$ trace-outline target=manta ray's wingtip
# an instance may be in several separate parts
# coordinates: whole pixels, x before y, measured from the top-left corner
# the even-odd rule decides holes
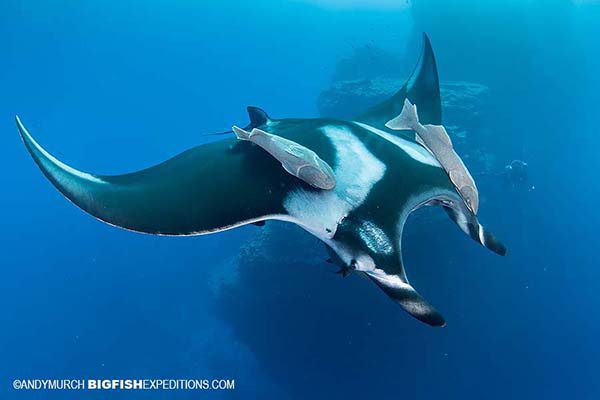
[[[24,129],[24,127],[18,114],[16,114],[15,117],[15,121],[20,134],[22,134],[22,132]]]
[[[427,32],[423,31],[422,34],[422,56],[427,57],[433,57],[433,49],[430,38]]]
[[[19,116],[15,114],[15,120],[19,134],[25,146],[36,162],[38,158],[35,153],[34,149],[41,151],[43,151],[37,142],[32,136],[24,125]]]
[[[34,140],[33,139],[23,124],[19,116],[20,115],[15,115],[15,120],[18,131],[21,138],[26,145],[27,145],[28,142],[32,142]]]

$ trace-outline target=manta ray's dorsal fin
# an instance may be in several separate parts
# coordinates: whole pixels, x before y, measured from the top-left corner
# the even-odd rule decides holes
[[[442,112],[439,79],[437,67],[432,47],[428,37],[424,32],[423,37],[423,49],[418,63],[407,81],[402,88],[391,97],[381,103],[374,106],[361,115],[355,118],[356,121],[365,123],[380,129],[385,129],[385,123],[399,114],[403,108],[404,100],[408,98],[411,102],[419,107],[422,124],[442,125]]]
[[[257,128],[252,129],[250,132],[244,129],[234,126],[233,131],[239,140],[249,141],[259,146],[280,162],[283,167],[287,172],[314,187],[318,189],[330,190],[334,188],[336,184],[336,180],[332,168],[313,151],[291,140],[269,133]]]
[[[248,106],[247,111],[249,116],[250,122],[244,129],[247,130],[251,130],[258,127],[267,126],[272,120],[264,110],[258,107],[254,106]],[[204,135],[217,136],[226,135],[234,133],[231,129],[226,131],[211,133],[207,133]]]
[[[258,107],[252,106],[248,106],[247,110],[250,120],[250,124],[244,129],[249,130],[266,125],[272,120],[265,111]]]

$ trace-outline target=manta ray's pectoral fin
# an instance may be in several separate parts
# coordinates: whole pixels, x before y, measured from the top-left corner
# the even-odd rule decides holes
[[[408,99],[419,108],[421,123],[424,124],[442,125],[442,114],[440,88],[437,67],[432,47],[428,37],[424,32],[423,37],[423,48],[420,59],[413,72],[403,87],[390,98],[374,106],[361,115],[355,118],[356,121],[363,122],[377,128],[384,129],[386,122],[395,117],[400,113],[403,107],[405,99]]]
[[[289,220],[281,201],[289,188],[296,184],[295,180],[279,168],[275,160],[264,156],[263,150],[253,146],[235,149],[235,139],[227,139],[197,146],[155,166],[135,172],[119,175],[96,175],[77,170],[58,160],[40,146],[17,117],[17,127],[27,149],[43,173],[58,190],[73,203],[96,218],[111,225],[139,232],[163,235],[196,235],[217,232],[252,223],[259,224],[264,220],[277,219]]]
[[[481,225],[475,215],[462,213],[450,207],[445,206],[444,209],[452,220],[457,224],[460,229],[468,235],[475,241],[490,250],[499,255],[504,256],[506,255],[507,251],[506,247],[490,232]]]
[[[378,269],[372,271],[367,271],[366,275],[378,286],[393,300],[397,302],[405,311],[415,318],[432,326],[445,326],[445,322],[444,317],[419,295],[402,274],[389,274],[382,270]]]

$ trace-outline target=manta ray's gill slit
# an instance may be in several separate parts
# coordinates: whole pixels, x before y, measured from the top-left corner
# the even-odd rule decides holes
[[[390,134],[381,130],[360,122],[353,122],[357,125],[375,134],[392,143],[403,150],[412,158],[424,164],[441,168],[441,166],[437,160],[425,149],[420,145]]]
[[[335,234],[338,223],[352,211],[363,203],[374,185],[383,178],[386,166],[370,152],[348,127],[342,126],[329,125],[320,129],[329,138],[334,148],[336,159],[334,170],[337,182],[336,187],[329,191],[308,191],[304,189],[298,189],[289,193],[284,201],[284,206],[290,215],[299,220],[313,233],[324,239],[331,239]]]

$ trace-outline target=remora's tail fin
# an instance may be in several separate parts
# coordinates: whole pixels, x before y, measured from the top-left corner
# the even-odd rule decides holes
[[[365,274],[392,299],[398,303],[405,311],[415,318],[429,325],[437,327],[442,327],[446,325],[444,317],[419,295],[413,287],[403,278],[399,275],[391,275],[384,272],[378,272],[370,271]]]
[[[232,129],[233,133],[235,134],[238,139],[243,140],[250,140],[251,136],[252,136],[252,132],[249,132],[244,129],[240,128],[236,126],[233,126]]]
[[[401,89],[390,98],[374,106],[361,115],[355,118],[356,121],[362,122],[381,129],[385,128],[385,123],[396,116],[401,112],[404,100],[407,98],[419,108],[420,121],[424,125],[442,125],[442,113],[440,89],[437,66],[433,50],[429,39],[427,35],[423,32],[423,49],[419,61],[410,77]]]
[[[403,108],[401,114],[386,123],[385,126],[390,129],[395,130],[409,130],[414,129],[419,124],[419,120],[417,112],[417,107],[411,103],[408,99],[405,99]]]

